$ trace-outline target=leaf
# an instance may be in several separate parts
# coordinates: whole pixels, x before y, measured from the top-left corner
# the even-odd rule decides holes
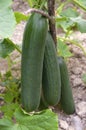
[[[66,32],[70,27],[74,26],[74,22],[68,19],[69,20],[65,20],[57,22],[57,26],[60,27],[58,26],[62,27],[62,29]]]
[[[1,40],[0,43],[0,57],[6,58],[15,48],[12,43],[8,38]]]
[[[57,122],[58,124],[57,119],[57,115],[53,112],[51,110],[47,109],[48,110],[45,110],[39,113],[36,113],[32,115],[26,115],[28,114],[25,115],[22,111],[18,110],[16,111],[14,115],[16,119],[16,121],[19,123],[17,124],[21,124],[27,127],[28,129],[29,130],[51,130],[49,129],[53,130],[57,130],[58,127]]]
[[[78,12],[74,9],[70,7],[62,11],[60,15],[62,16],[69,17],[69,18],[72,17],[74,18],[79,16]]]
[[[34,115],[24,114],[23,111],[20,110],[22,109],[17,109],[14,115],[16,120],[16,122],[13,126],[12,121],[4,119],[5,120],[1,119],[0,122],[0,129],[3,130],[58,130],[58,126],[57,122],[58,124],[57,119],[57,115],[55,113],[48,109],[49,110],[45,110],[38,113],[32,114]],[[8,122],[9,124],[6,123]]]
[[[0,119],[0,129],[2,125],[3,126],[7,126],[5,127],[13,125],[13,123],[10,119],[6,118],[2,118],[4,119]],[[2,129],[1,128],[1,130],[2,130]]]
[[[8,7],[12,4],[12,0],[0,0],[0,10],[4,9]]]
[[[81,33],[86,33],[86,20],[82,18],[80,16],[76,18],[71,18],[71,22],[72,21],[76,23],[76,26]]]
[[[22,21],[24,21],[28,20],[29,16],[25,15],[24,14],[19,12],[15,12],[14,14],[16,19],[17,24],[18,24]]]
[[[0,36],[6,38],[12,36],[12,34],[15,28],[16,22],[14,14],[11,8],[7,8],[0,10]]]
[[[75,26],[75,21],[71,20],[73,18],[74,19],[79,16],[78,12],[76,10],[69,7],[69,8],[66,9],[61,12],[60,15],[61,17],[66,18],[61,21],[57,21],[57,26],[58,26],[62,27],[65,32],[70,28]],[[57,18],[57,20],[58,20],[58,19]]]
[[[18,109],[19,105],[18,103],[14,103],[10,102],[12,103],[5,103],[0,109],[0,111],[4,113],[4,116],[9,117],[11,119],[13,116],[13,114],[17,107]]]
[[[57,48],[59,55],[65,58],[67,58],[72,56],[74,55],[70,52],[68,47],[62,40],[58,39],[58,48]]]

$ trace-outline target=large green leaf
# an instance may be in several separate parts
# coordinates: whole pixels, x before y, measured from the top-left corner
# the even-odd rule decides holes
[[[14,14],[11,8],[7,8],[0,10],[0,36],[3,37],[10,37],[12,34],[15,28],[16,22]]]
[[[0,0],[0,10],[4,9],[8,7],[12,4],[12,0]]]
[[[8,121],[10,125],[7,125],[7,123],[5,124],[5,119],[4,121],[4,125],[3,123],[3,119],[0,120],[0,129],[3,130],[58,130],[58,128],[57,115],[55,113],[48,109],[49,110],[42,111],[42,112],[31,115],[25,114],[20,109],[16,111],[14,115],[15,119],[16,119],[16,123],[13,125],[11,121],[9,119]],[[7,119],[6,121],[7,122]]]

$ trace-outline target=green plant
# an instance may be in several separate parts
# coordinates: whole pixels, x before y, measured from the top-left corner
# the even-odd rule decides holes
[[[57,130],[57,115],[50,110],[45,110],[47,111],[40,112],[33,114],[33,116],[27,113],[23,110],[21,108],[21,104],[19,99],[20,93],[19,84],[19,79],[17,79],[18,81],[14,81],[15,77],[12,76],[9,76],[11,71],[10,67],[9,67],[9,71],[6,73],[9,73],[5,75],[6,79],[3,78],[2,74],[0,74],[0,81],[4,81],[3,84],[3,86],[7,85],[5,93],[1,94],[0,95],[1,100],[5,99],[6,104],[5,102],[4,106],[1,106],[0,108],[3,112],[5,116],[1,119],[0,120],[0,129],[2,130],[6,129],[4,130],[19,129],[17,130],[23,129],[25,130],[30,129],[30,130],[34,128],[36,130],[40,129],[41,130],[42,128],[47,129]],[[57,39],[58,43],[57,50],[59,55],[64,57],[65,58],[71,57],[73,55],[70,51],[67,44],[66,43],[74,44],[75,45],[79,47],[84,53],[86,56],[86,51],[80,43],[75,39],[71,40],[71,36],[75,31],[76,30],[80,31],[82,33],[86,33],[86,19],[78,12],[78,8],[79,9],[83,11],[86,11],[86,0],[68,0],[63,3],[59,0],[60,1],[56,1],[58,6],[55,11],[55,15],[54,19],[56,24],[56,27],[62,29],[63,36],[58,36],[57,34]],[[16,24],[18,24],[22,21],[27,21],[28,18],[29,20],[30,14],[26,14],[28,15],[18,12],[13,12],[13,10],[11,8],[12,0],[1,0],[0,3],[0,39],[1,37],[0,44],[0,57],[4,58],[8,60],[9,66],[12,65],[14,64],[9,63],[9,59],[11,54],[15,49],[21,54],[21,48],[12,41],[11,42],[11,37],[15,28]],[[47,4],[46,0],[27,0],[31,8],[34,8],[44,10],[47,14],[48,9],[47,8]],[[73,8],[65,8],[69,6],[70,6],[71,3],[72,7]],[[86,76],[85,75],[83,79],[85,79]],[[43,125],[39,125],[42,123],[43,121]],[[44,121],[46,121],[45,123],[44,125]],[[30,122],[30,124],[27,123]],[[9,78],[7,79],[8,76]]]

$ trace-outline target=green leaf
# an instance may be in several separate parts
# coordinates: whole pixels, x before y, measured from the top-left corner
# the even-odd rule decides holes
[[[2,118],[1,120],[0,118],[0,129],[1,127],[1,126],[5,126],[8,127],[12,125],[13,125],[13,123],[10,119],[6,118]],[[2,129],[1,128],[1,130],[2,130]]]
[[[86,33],[86,20],[80,17],[76,17],[78,18],[70,18],[72,22],[73,21],[75,24],[76,22],[76,26],[81,33]]]
[[[25,15],[24,14],[19,12],[15,12],[14,14],[16,19],[17,24],[18,24],[22,21],[24,21],[28,20],[29,16]]]
[[[1,40],[0,43],[0,57],[5,58],[12,52],[15,48],[11,42],[8,38]]]
[[[68,19],[68,20],[59,21],[57,22],[57,26],[62,28],[65,32],[71,27],[74,26],[74,22]]]
[[[25,127],[29,129],[27,130],[51,130],[49,129],[53,130],[57,130],[58,127],[57,122],[58,124],[57,119],[57,115],[55,113],[48,109],[49,110],[45,110],[39,113],[36,113],[32,115],[27,115],[26,113],[26,115],[22,112],[24,111],[17,110],[14,115],[16,119],[16,121],[19,123],[17,124],[21,124],[25,126],[27,126]]]
[[[0,0],[0,10],[4,9],[10,6],[11,6],[12,2],[12,0]]]
[[[17,107],[18,109],[19,105],[18,103],[14,103],[10,102],[12,103],[5,103],[5,105],[3,105],[0,109],[1,112],[3,112],[5,117],[9,117],[11,119],[13,116],[13,114],[15,111]],[[11,98],[11,97],[10,96],[10,98]]]
[[[39,112],[31,115],[27,114],[24,114],[23,110],[22,112],[21,109],[17,109],[14,115],[16,122],[13,126],[12,121],[5,119],[3,120],[2,118],[0,121],[0,129],[3,130],[58,130],[58,128],[57,115],[55,113],[48,109],[49,110]]]
[[[69,17],[69,18],[72,17],[74,18],[79,16],[79,12],[78,14],[77,10],[74,9],[70,7],[62,11],[60,15],[62,16]]]
[[[6,38],[12,36],[12,34],[15,28],[16,22],[14,14],[11,8],[7,8],[0,10],[0,36],[5,38],[6,36]]]
[[[58,41],[58,46],[57,51],[58,49],[58,54],[63,57],[66,58],[73,56],[74,55],[70,52],[68,47],[67,44],[64,44],[66,43],[61,40],[59,38],[58,40],[57,43]]]

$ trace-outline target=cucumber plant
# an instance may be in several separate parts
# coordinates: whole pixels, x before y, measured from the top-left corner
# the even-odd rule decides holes
[[[45,129],[55,129],[57,130],[57,118],[56,114],[51,111],[47,110],[45,111],[32,113],[28,114],[21,106],[21,101],[19,100],[20,95],[19,78],[18,80],[14,80],[14,78],[11,74],[11,69],[9,69],[5,76],[8,79],[4,80],[2,75],[0,75],[0,79],[1,81],[3,80],[5,81],[3,85],[6,86],[6,91],[4,94],[0,94],[1,100],[5,99],[5,103],[4,106],[6,107],[0,106],[1,111],[2,109],[3,113],[5,113],[1,120],[0,121],[0,129],[4,130],[5,129],[20,129],[21,126],[21,129],[30,129],[34,127],[35,130],[41,129],[41,127]],[[59,0],[59,2],[57,1],[54,19],[55,25],[56,23],[56,28],[58,28],[62,29],[63,35],[64,36],[58,36],[57,39],[58,43],[58,47],[57,50],[59,55],[65,58],[72,56],[67,45],[66,46],[66,42],[69,42],[81,48],[84,53],[85,54],[86,54],[86,50],[76,41],[75,40],[71,40],[71,35],[75,30],[76,29],[82,33],[86,33],[86,20],[80,14],[78,11],[78,8],[80,8],[85,11],[86,11],[86,7],[83,5],[86,5],[86,1],[84,0],[68,0],[63,3]],[[0,44],[0,57],[5,58],[10,57],[11,52],[15,50],[16,49],[20,54],[22,53],[20,47],[16,45],[13,41],[9,40],[11,39],[11,35],[13,32],[15,28],[16,24],[18,24],[22,21],[28,21],[26,20],[30,18],[30,15],[26,15],[22,13],[18,12],[13,12],[13,11],[10,7],[12,3],[12,0],[5,1],[3,0],[0,3],[0,39],[1,37]],[[27,0],[31,8],[42,9],[40,10],[45,10],[46,14],[48,11],[47,4],[46,0]],[[46,117],[48,117],[48,122],[44,124],[39,126],[40,122],[40,115],[42,121],[46,121]],[[71,7],[67,9],[66,7],[69,3],[70,6],[70,2],[72,5],[72,9]],[[66,113],[73,113],[66,110],[68,109],[65,106],[64,110],[68,112]],[[29,126],[27,122],[28,122],[32,120],[33,121]],[[47,109],[48,107],[48,106],[46,102],[45,103]],[[35,41],[33,36],[32,40]],[[37,45],[39,44],[36,41]],[[38,28],[39,30],[39,26],[37,26]],[[28,55],[29,57],[29,53],[28,51]],[[51,120],[51,116],[53,117]],[[46,34],[44,30],[44,33]],[[39,55],[38,55],[39,57],[41,56]],[[27,71],[32,71],[30,70],[29,70]],[[37,74],[33,75],[36,76],[36,75]],[[36,57],[35,60],[36,62]],[[34,121],[34,125],[33,123]],[[36,125],[35,123],[36,121]]]

